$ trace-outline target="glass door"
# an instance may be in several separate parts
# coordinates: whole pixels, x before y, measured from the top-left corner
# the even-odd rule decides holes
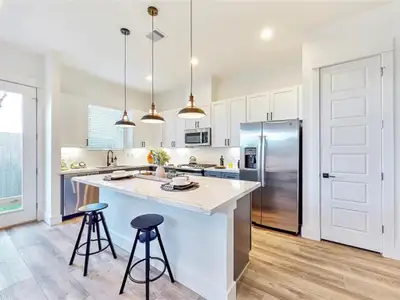
[[[37,145],[36,135],[37,131],[36,118],[37,113],[36,102],[36,89],[6,82],[0,81],[0,228],[8,227],[13,225],[36,220],[37,180],[36,168],[37,164],[37,157],[36,153]]]

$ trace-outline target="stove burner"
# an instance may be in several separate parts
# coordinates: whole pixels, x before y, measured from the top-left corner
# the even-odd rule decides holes
[[[177,166],[178,168],[182,168],[195,169],[202,170],[206,168],[214,167],[217,165],[213,164],[182,164]]]

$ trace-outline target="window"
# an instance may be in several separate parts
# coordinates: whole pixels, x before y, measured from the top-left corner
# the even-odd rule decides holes
[[[115,122],[122,118],[123,111],[121,110],[105,107],[92,105],[88,105],[88,148],[95,149],[107,149],[120,150],[128,147],[132,140],[133,134],[133,129],[131,128],[125,129],[114,126]],[[131,111],[128,114],[131,119]]]

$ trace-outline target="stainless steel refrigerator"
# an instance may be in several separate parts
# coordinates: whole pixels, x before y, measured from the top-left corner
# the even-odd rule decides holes
[[[293,120],[275,121],[249,123],[241,124],[240,145],[241,156],[240,163],[240,180],[257,181],[261,183],[261,187],[252,193],[252,219],[253,223],[298,234],[300,232],[301,216],[301,170],[302,166],[301,159],[301,121],[297,119]]]

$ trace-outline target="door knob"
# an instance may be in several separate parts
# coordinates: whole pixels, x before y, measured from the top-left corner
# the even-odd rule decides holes
[[[335,178],[336,176],[331,175],[328,173],[323,173],[322,176],[324,178]]]

